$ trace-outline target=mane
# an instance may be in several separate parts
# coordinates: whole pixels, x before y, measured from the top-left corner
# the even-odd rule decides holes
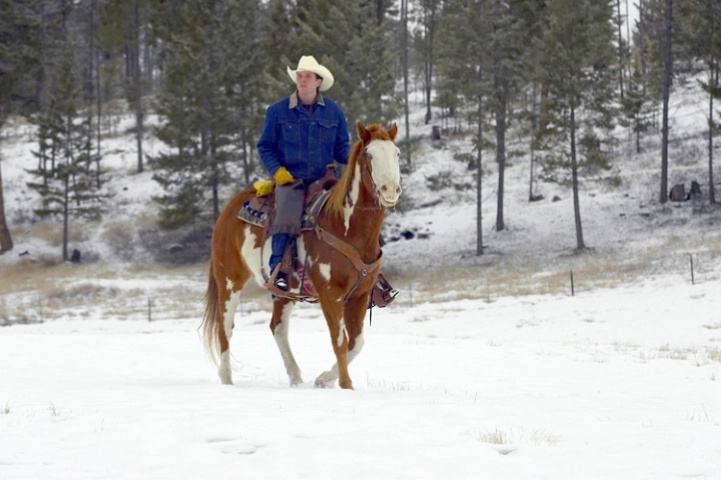
[[[326,212],[332,217],[342,217],[346,195],[350,188],[358,158],[363,147],[363,141],[361,137],[353,146],[346,169],[344,174],[335,186],[331,189],[331,193],[325,208]],[[392,140],[387,132],[383,130],[379,124],[372,124],[367,127],[367,130],[371,135],[368,143],[374,140]]]

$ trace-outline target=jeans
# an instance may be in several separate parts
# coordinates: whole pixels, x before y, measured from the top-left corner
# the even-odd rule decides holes
[[[273,235],[271,242],[272,242],[272,251],[269,263],[271,275],[275,268],[282,260],[290,235],[286,233],[277,233]]]

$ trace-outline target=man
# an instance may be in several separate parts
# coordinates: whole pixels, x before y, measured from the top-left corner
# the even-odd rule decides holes
[[[303,192],[307,186],[325,175],[327,167],[335,162],[347,164],[351,149],[348,127],[344,112],[336,103],[321,94],[334,84],[333,74],[312,56],[302,56],[295,71],[287,66],[287,72],[296,85],[296,90],[292,95],[275,103],[268,108],[262,133],[257,145],[261,161],[277,184],[277,215],[271,229],[272,239],[272,251],[269,264],[271,275],[281,261],[290,237],[299,233],[302,210],[302,197],[291,194],[291,191]],[[274,284],[283,291],[289,290],[286,273],[278,271]],[[398,294],[380,277],[387,297],[391,300]]]

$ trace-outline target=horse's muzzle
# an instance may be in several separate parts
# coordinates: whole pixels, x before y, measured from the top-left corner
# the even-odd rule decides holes
[[[383,206],[387,207],[391,207],[395,206],[402,192],[402,188],[398,185],[394,188],[384,185],[380,188],[379,197],[380,201]]]

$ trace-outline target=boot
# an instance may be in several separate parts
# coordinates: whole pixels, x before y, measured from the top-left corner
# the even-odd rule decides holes
[[[376,306],[383,308],[389,305],[400,292],[392,287],[382,274],[379,273],[376,282],[372,291],[369,303],[369,308]]]

